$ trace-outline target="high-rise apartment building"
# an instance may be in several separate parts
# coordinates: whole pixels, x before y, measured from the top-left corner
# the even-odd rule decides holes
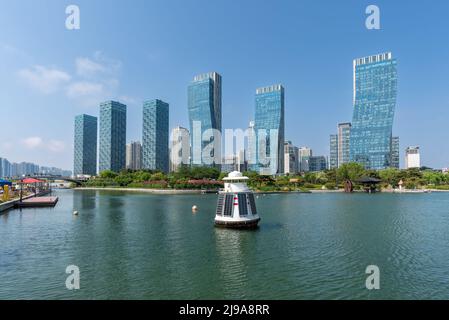
[[[178,126],[172,130],[171,138],[170,159],[170,171],[175,172],[179,170],[180,166],[184,165],[185,166],[190,166],[190,138],[188,129]]]
[[[419,168],[421,167],[420,154],[420,148],[417,146],[411,146],[406,148],[405,155],[405,168],[408,169],[415,168]]]
[[[126,145],[126,168],[132,170],[140,170],[142,167],[142,146],[140,142],[136,141],[132,141],[132,142]]]
[[[299,172],[309,172],[309,160],[313,155],[312,149],[311,149],[307,147],[300,147],[298,150]]]
[[[74,164],[73,175],[96,175],[97,171],[97,118],[93,116],[83,114],[75,117],[74,138]]]
[[[100,139],[99,148],[99,172],[110,170],[116,172],[123,170],[126,166],[126,119],[127,107],[119,102],[113,101],[108,101],[100,104]]]
[[[392,142],[391,161],[391,167],[394,168],[399,169],[400,167],[400,152],[399,137],[392,137]]]
[[[338,168],[338,135],[336,134],[331,134],[330,137],[330,151],[329,164],[329,168],[332,169]]]
[[[284,146],[284,173],[287,174],[295,174],[299,171],[298,164],[298,149],[297,147],[293,145],[291,141],[285,141]]]
[[[351,127],[351,123],[342,123],[338,124],[338,147],[337,145],[338,151],[338,167],[339,167],[344,164],[350,162],[350,145]]]
[[[169,104],[158,99],[144,102],[143,111],[143,126],[142,149],[142,164],[144,169],[158,170],[165,173],[169,173]]]

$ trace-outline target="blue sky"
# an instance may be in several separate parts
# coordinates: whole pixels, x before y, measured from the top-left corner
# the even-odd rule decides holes
[[[187,86],[195,74],[217,70],[223,77],[223,128],[246,128],[254,113],[254,95],[257,87],[279,83],[284,84],[286,95],[286,137],[298,146],[310,146],[316,154],[328,154],[329,134],[334,133],[338,122],[352,121],[352,59],[391,50],[398,61],[399,85],[394,131],[401,138],[401,164],[407,145],[421,145],[422,164],[440,168],[449,166],[449,130],[446,125],[449,118],[449,28],[448,24],[449,2],[445,0],[421,1],[383,1],[373,0],[311,1],[199,0],[136,0],[130,1],[72,0],[8,1],[0,0],[0,113],[2,128],[0,139],[0,156],[15,161],[26,161],[72,169],[73,150],[73,116],[83,113],[98,115],[98,105],[102,100],[117,99],[128,105],[128,140],[141,140],[142,100],[158,98],[170,103],[170,128],[179,125],[187,126]],[[380,7],[381,14],[381,30],[366,30],[365,25],[365,8],[372,3]],[[70,4],[77,4],[81,12],[81,30],[65,29],[65,7]]]

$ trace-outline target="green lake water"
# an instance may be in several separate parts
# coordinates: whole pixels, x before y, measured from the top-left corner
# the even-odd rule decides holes
[[[244,231],[213,228],[216,195],[158,195],[112,191],[84,191],[62,190],[55,193],[61,198],[55,208],[13,210],[0,217],[0,299],[449,299],[449,193],[415,194],[285,194],[258,196],[256,202],[261,218],[260,228],[254,231]],[[365,285],[367,265],[377,265],[380,270],[380,290],[367,290]],[[68,290],[65,285],[67,265],[77,265],[80,271],[80,290]],[[196,204],[200,210],[194,214],[190,208]],[[80,211],[78,216],[71,215],[74,210]]]

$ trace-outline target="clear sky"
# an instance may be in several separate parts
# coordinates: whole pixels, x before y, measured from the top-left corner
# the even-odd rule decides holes
[[[297,0],[288,1],[234,0],[143,0],[121,1],[79,0],[64,1],[58,0],[0,0],[0,156],[17,162],[26,161],[72,169],[73,153],[73,117],[84,112],[98,117],[98,105],[102,100],[116,99],[128,105],[128,140],[141,140],[142,100],[158,98],[170,103],[170,128],[177,125],[188,126],[187,107],[187,85],[197,73],[218,71],[223,76],[223,128],[246,128],[254,113],[254,95],[257,87],[280,83],[285,86],[286,106],[286,138],[298,146],[310,146],[317,155],[329,153],[329,134],[336,132],[337,123],[352,120],[352,62],[354,58],[390,51],[398,61],[398,99],[393,133],[401,138],[401,165],[406,145],[420,145],[422,164],[439,168],[449,166],[449,21],[449,0],[415,1],[344,0],[339,1]],[[381,30],[367,30],[365,26],[365,8],[372,3],[379,6],[381,14]],[[66,30],[65,7],[77,3],[81,12],[81,30]]]

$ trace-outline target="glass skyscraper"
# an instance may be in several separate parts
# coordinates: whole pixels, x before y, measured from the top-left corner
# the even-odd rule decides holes
[[[96,175],[97,171],[97,118],[93,116],[83,114],[75,117],[74,142],[74,175]]]
[[[327,160],[325,156],[311,156],[308,161],[309,171],[312,172],[316,172],[323,171],[327,169]]]
[[[213,136],[213,132],[209,129],[214,129],[221,134],[222,126],[222,101],[221,77],[217,72],[212,72],[196,76],[188,88],[188,107],[190,127],[191,149],[191,159],[193,165],[207,165],[219,167],[221,160],[221,139]],[[203,140],[203,134],[208,130],[206,139]]]
[[[368,169],[382,169],[391,166],[392,130],[397,91],[397,61],[393,59],[391,53],[384,53],[363,58],[355,59],[353,63],[354,79],[354,106],[350,145],[350,160],[357,162],[363,165]]]
[[[144,169],[158,170],[165,173],[169,173],[169,104],[160,100],[156,99],[150,101],[144,102],[143,109],[143,121],[142,154],[142,164]]]
[[[255,124],[254,128],[256,132],[256,167],[259,173],[263,175],[274,175],[284,173],[284,120],[284,88],[280,85],[273,85],[266,87],[260,88],[256,90],[255,107]]]
[[[338,168],[338,135],[336,134],[331,134],[330,137],[330,151],[329,164],[329,168],[332,169]]]
[[[115,101],[108,101],[100,104],[100,137],[99,160],[99,172],[107,170],[118,172],[125,168],[126,164],[126,115],[127,109],[126,105],[120,103]]]

